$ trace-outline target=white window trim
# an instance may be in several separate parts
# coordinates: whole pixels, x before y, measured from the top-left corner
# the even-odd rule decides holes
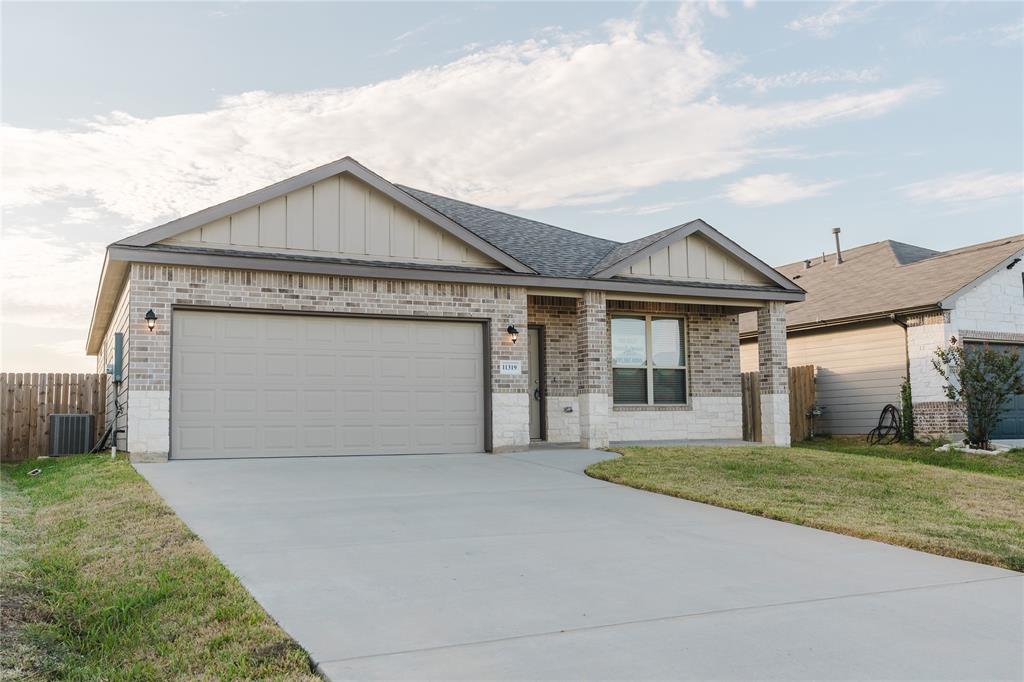
[[[611,321],[617,318],[636,319],[644,319],[645,347],[645,363],[638,365],[617,365],[614,360],[613,340],[610,333],[609,346],[612,351],[612,384],[613,406],[630,407],[680,407],[689,405],[689,384],[690,374],[688,370],[688,357],[689,351],[687,318],[685,316],[666,314],[639,314],[617,313],[610,316]],[[683,354],[683,364],[672,366],[653,365],[653,344],[652,323],[653,319],[678,319],[681,323]],[[646,377],[647,403],[620,403],[614,402],[614,369],[641,369],[645,369]],[[654,403],[654,386],[653,373],[655,369],[684,370],[684,401],[679,403]]]

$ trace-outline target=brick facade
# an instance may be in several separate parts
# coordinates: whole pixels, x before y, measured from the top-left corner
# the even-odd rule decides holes
[[[786,446],[790,444],[788,385],[788,364],[785,303],[776,301],[771,301],[757,310],[757,325],[762,437],[762,441],[769,444]]]
[[[999,267],[952,301],[951,309],[906,317],[908,360],[914,406],[915,434],[919,437],[962,438],[966,423],[964,415],[947,399],[943,388],[945,383],[932,364],[937,348],[947,346],[953,336],[960,341],[988,341],[1024,344],[1024,295],[1021,288],[1023,278],[1018,268],[1010,269]]]
[[[605,376],[604,400],[608,426],[608,438],[612,441],[717,438],[741,438],[741,391],[739,371],[738,315],[720,306],[631,301],[608,299],[606,304],[603,372]],[[611,315],[617,314],[681,316],[686,320],[688,404],[683,406],[614,406],[612,402],[610,326]],[[528,306],[529,323],[545,326],[546,396],[547,437],[550,442],[575,442],[580,438],[577,386],[568,379],[575,376],[578,338],[576,332],[577,300],[565,297],[530,296]]]
[[[133,264],[131,268],[130,318],[131,334],[130,399],[132,406],[148,406],[128,413],[127,449],[140,456],[167,456],[169,435],[169,401],[170,379],[170,344],[174,305],[305,312],[488,319],[490,330],[492,413],[492,437],[494,450],[521,449],[528,445],[527,375],[503,375],[497,370],[501,360],[518,360],[525,369],[527,362],[527,344],[512,344],[505,329],[510,324],[526,326],[526,288],[492,285],[476,285],[358,278],[195,267]],[[147,331],[143,317],[152,308],[159,318],[154,332]],[[499,398],[505,394],[516,394],[522,398]]]
[[[486,319],[490,324],[491,437],[494,451],[521,449],[529,443],[529,396],[527,390],[528,343],[512,344],[505,330],[510,323],[523,329],[530,324],[544,325],[548,440],[602,447],[609,441],[684,438],[739,438],[741,432],[738,317],[719,306],[605,300],[605,292],[587,292],[580,298],[541,296],[528,298],[524,287],[424,282],[197,267],[132,264],[127,301],[131,363],[128,369],[131,410],[127,416],[127,448],[140,458],[165,458],[169,450],[170,344],[175,306],[189,306],[317,313],[388,315],[439,318]],[[686,319],[688,404],[684,406],[612,406],[611,390],[610,313],[681,315]],[[518,360],[525,371],[520,375],[500,374],[499,363],[505,360]],[[154,331],[147,330],[143,315],[152,308],[159,318]]]
[[[935,437],[952,437],[958,439],[963,437],[963,432],[966,428],[966,416],[950,401],[941,401],[913,402],[915,436],[920,438]]]

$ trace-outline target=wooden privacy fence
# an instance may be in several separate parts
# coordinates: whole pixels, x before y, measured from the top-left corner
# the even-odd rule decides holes
[[[13,373],[0,373],[0,461],[17,461],[48,454],[49,414],[94,414],[96,431],[92,439],[95,444],[105,429],[105,419],[107,374]]]
[[[789,404],[791,440],[804,440],[810,436],[812,420],[806,415],[816,401],[815,382],[815,365],[789,367]],[[742,397],[743,439],[749,441],[760,441],[762,437],[760,403],[759,372],[747,372],[741,374]]]

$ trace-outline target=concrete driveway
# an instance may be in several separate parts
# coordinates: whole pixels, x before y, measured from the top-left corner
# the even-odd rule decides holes
[[[585,465],[610,455],[577,449],[508,454],[196,461],[137,466],[158,491],[332,679],[403,678],[466,679],[838,678],[1021,679],[1023,672],[1024,575],[759,518],[593,480],[581,473]]]

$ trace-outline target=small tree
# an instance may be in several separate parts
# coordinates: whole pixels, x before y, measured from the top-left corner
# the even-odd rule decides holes
[[[944,393],[966,417],[965,434],[970,445],[985,449],[989,448],[990,435],[1000,420],[1009,398],[1016,393],[1024,392],[1024,379],[1020,355],[1015,351],[999,351],[991,348],[986,344],[979,348],[965,349],[953,336],[948,347],[937,349],[932,364],[946,382]]]

